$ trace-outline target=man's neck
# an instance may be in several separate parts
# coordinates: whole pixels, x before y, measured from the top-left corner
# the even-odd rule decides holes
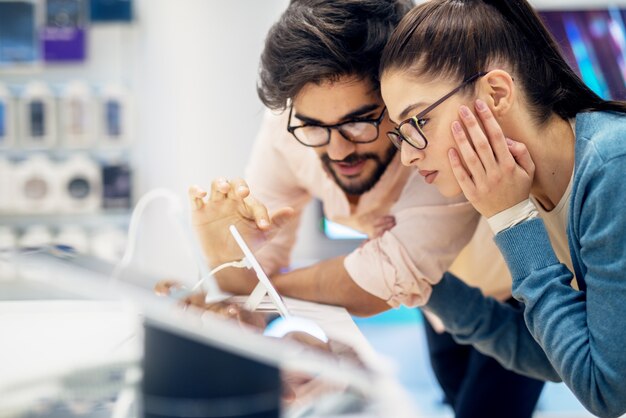
[[[361,195],[347,194],[346,193],[346,197],[351,206],[357,206],[359,202]]]

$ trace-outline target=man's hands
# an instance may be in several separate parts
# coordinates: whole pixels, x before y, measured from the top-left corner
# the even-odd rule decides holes
[[[477,114],[485,129],[482,129],[473,113],[465,106],[461,106],[459,112],[461,121],[465,128],[456,120],[452,125],[452,132],[459,151],[450,148],[448,155],[454,174],[465,196],[482,215],[490,217],[523,201],[529,197],[530,191],[534,176],[535,166],[525,145],[507,138],[489,108],[484,102],[477,100],[475,105]],[[461,159],[466,163],[464,168]]]
[[[231,224],[235,225],[245,240],[253,251],[258,249],[276,234],[281,227],[291,219],[294,213],[293,209],[288,207],[280,209],[270,217],[266,207],[251,195],[248,186],[244,180],[238,179],[230,181],[220,178],[212,182],[210,195],[198,186],[191,186],[188,192],[191,203],[192,213],[192,224],[197,234],[203,249],[204,254],[212,267],[242,258],[242,253],[228,229]]]

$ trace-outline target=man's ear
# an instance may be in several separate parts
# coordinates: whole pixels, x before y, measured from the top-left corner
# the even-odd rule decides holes
[[[506,71],[497,69],[488,72],[480,81],[480,95],[491,109],[495,116],[505,116],[513,106],[516,95],[516,87],[512,76]]]

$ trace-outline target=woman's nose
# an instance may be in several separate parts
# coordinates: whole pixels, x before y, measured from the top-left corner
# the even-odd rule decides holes
[[[408,166],[414,165],[419,160],[423,159],[424,154],[424,150],[419,150],[409,144],[404,140],[401,145],[401,150],[400,148],[401,156],[401,160],[403,165]]]

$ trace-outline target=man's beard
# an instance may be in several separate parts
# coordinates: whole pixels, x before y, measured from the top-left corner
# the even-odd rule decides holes
[[[324,153],[320,158],[326,170],[330,173],[337,184],[346,194],[353,195],[362,195],[371,189],[379,180],[394,157],[397,151],[396,147],[391,144],[382,158],[378,155],[374,153],[352,154],[340,161],[334,161],[329,158],[328,154]],[[332,162],[357,163],[368,159],[372,160],[375,164],[374,171],[367,177],[357,182],[345,183],[335,172],[331,164]]]

